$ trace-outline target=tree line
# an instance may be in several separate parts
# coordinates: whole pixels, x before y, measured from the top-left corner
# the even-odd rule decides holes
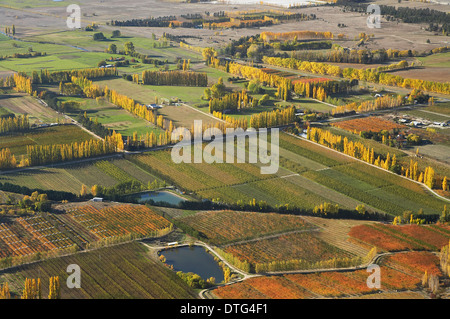
[[[128,150],[135,150],[147,148],[152,148],[158,146],[162,146],[167,145],[172,143],[171,138],[171,134],[173,130],[173,124],[171,124],[168,130],[164,130],[164,131],[158,134],[153,131],[142,134],[138,136],[137,132],[134,132],[132,136],[127,136],[127,143],[125,148]]]
[[[345,63],[354,63],[363,64],[382,63],[387,61],[391,59],[385,49],[371,50],[362,49],[360,50],[354,50],[356,49],[349,50],[341,48],[335,50],[327,51],[313,51],[293,52],[292,57],[296,59],[309,61],[314,62],[322,62]]]
[[[3,148],[5,149],[0,149],[0,169],[11,169],[16,167],[17,165],[17,160],[14,154],[12,154],[9,148]]]
[[[28,166],[42,165],[50,163],[54,163],[74,160],[78,159],[94,157],[113,153],[124,149],[123,139],[120,133],[113,132],[110,136],[106,136],[104,140],[90,140],[78,143],[78,142],[67,144],[35,145],[31,145],[27,146],[27,157]]]
[[[318,78],[316,82],[315,79],[311,79],[311,81],[294,81],[293,89],[296,94],[301,96],[310,97],[323,101],[325,101],[328,95],[332,94],[347,93],[356,85],[355,81],[343,80],[344,81],[322,80]]]
[[[46,52],[30,52],[26,53],[15,53],[11,55],[4,56],[0,56],[0,60],[4,60],[8,58],[26,58],[35,57],[46,56]]]
[[[221,69],[228,73],[246,78],[251,80],[253,79],[257,80],[264,85],[272,87],[287,86],[291,85],[285,81],[289,80],[281,76],[267,72],[267,70],[262,69],[249,65],[245,65],[234,62],[219,59],[213,56],[209,56],[207,61],[210,66],[216,68]]]
[[[379,72],[375,69],[367,69],[341,68],[341,67],[324,63],[304,61],[291,58],[263,57],[263,62],[267,64],[309,72],[313,73],[360,80],[385,85],[390,85],[407,88],[416,89],[420,89],[431,92],[437,93],[450,94],[450,82],[440,82],[406,78],[391,73]],[[407,67],[406,61],[400,61],[399,63],[389,66],[389,70],[398,69],[402,69]]]
[[[277,260],[271,261],[273,262],[259,263],[259,262],[252,264],[252,269],[253,267],[255,273],[264,273],[282,271],[313,269],[341,268],[350,267],[354,267],[362,264],[363,257],[356,256],[358,257],[344,257],[338,258],[336,257],[331,259],[314,262],[302,259]]]
[[[217,111],[213,111],[212,114],[215,117],[225,121],[233,127],[236,128],[241,128],[245,130],[248,128],[248,122],[246,118],[238,119],[233,117],[225,114],[225,115],[221,112]]]
[[[299,42],[295,39],[292,41],[274,42],[270,43],[270,46],[277,50],[287,51],[308,50],[324,50],[331,49],[332,45],[331,41],[323,41]]]
[[[45,79],[51,78],[66,79],[71,73],[70,82],[60,82],[60,92],[70,95],[83,94],[89,98],[98,98],[103,96],[111,103],[123,108],[131,113],[148,121],[166,130],[174,128],[172,121],[165,120],[162,116],[158,116],[144,105],[137,103],[132,99],[113,90],[111,90],[106,86],[103,88],[95,84],[85,76],[93,78],[113,75],[117,73],[116,69],[86,69],[81,70],[57,72],[58,76],[53,78],[54,73],[50,73],[41,71]],[[32,83],[31,79],[21,74],[15,74],[13,84],[18,91],[24,91],[30,94],[37,95],[37,92],[33,91]],[[146,147],[152,147],[157,144],[164,145],[170,143],[170,135],[171,131],[160,133],[157,139],[157,143],[153,143],[155,138],[151,136],[141,141],[144,143],[137,143]],[[44,90],[39,93],[39,96],[45,100],[49,107],[59,111],[63,111],[55,93]],[[18,167],[15,165],[11,166],[15,159],[14,155],[5,150],[3,155],[0,159],[0,168],[11,168]],[[82,119],[81,123],[88,125],[91,129],[95,129],[96,135],[105,136],[106,130],[102,125],[89,119]],[[124,149],[123,142],[119,143],[117,138],[117,144],[120,149]],[[25,161],[18,166],[29,166]],[[110,133],[106,138],[111,138]],[[114,134],[115,137],[121,134]],[[70,146],[64,146],[65,149]]]
[[[268,42],[276,40],[282,40],[287,41],[285,40],[302,39],[333,39],[335,35],[331,32],[327,31],[324,32],[320,31],[293,31],[289,32],[261,32],[260,37],[264,42]]]
[[[374,100],[369,100],[358,103],[359,102],[354,102],[343,105],[339,105],[334,108],[331,112],[332,116],[339,114],[349,113],[354,111],[355,112],[364,112],[398,107],[404,105],[405,101],[401,95],[392,96],[388,95],[384,95],[386,96],[378,97]]]
[[[0,117],[0,135],[7,133],[22,132],[28,131],[30,128],[29,118],[28,115],[18,115],[20,116],[15,117],[17,116]]]
[[[19,167],[24,167],[54,163],[92,157],[114,153],[124,149],[123,139],[120,133],[113,132],[110,136],[106,136],[104,140],[88,140],[80,143],[76,142],[68,144],[33,145],[27,145],[27,157],[22,156],[20,161],[18,161],[15,155],[11,153],[9,148],[0,149],[0,169],[13,169]]]
[[[60,82],[60,89],[61,93],[66,92],[70,95],[75,95],[79,92],[89,98],[94,99],[103,95],[103,89],[99,86],[95,84],[87,78],[82,76],[83,77],[71,76],[71,82],[65,83]]]
[[[24,93],[33,94],[33,88],[31,79],[27,77],[27,76],[23,74],[18,73],[13,75],[14,88],[16,91]]]
[[[42,284],[40,278],[36,279],[25,278],[24,282],[24,286],[20,299],[42,299]],[[49,278],[49,288],[48,299],[60,299],[60,281],[59,276],[53,276]],[[0,299],[11,299],[11,294],[8,282],[5,282],[0,288]]]
[[[113,132],[112,130],[104,126],[99,122],[97,116],[93,121],[91,117],[88,117],[86,112],[84,112],[84,115],[80,114],[77,118],[78,123],[79,123],[88,130],[94,133],[99,136],[111,136]]]
[[[6,35],[11,34],[14,36],[16,33],[16,28],[14,24],[11,27],[7,26],[6,25],[4,31]]]
[[[183,86],[206,87],[208,84],[208,78],[206,73],[194,72],[182,70],[183,71],[147,71],[142,71],[142,83],[145,85],[156,85],[179,86]],[[188,68],[186,64],[185,69]]]
[[[70,82],[73,76],[78,77],[83,77],[89,79],[95,79],[100,78],[117,76],[118,72],[116,68],[90,68],[86,69],[64,71],[59,71],[49,72],[47,69],[41,70],[39,74],[36,70],[32,72],[31,79],[33,84],[53,84],[63,82]]]
[[[133,19],[121,21],[115,20],[111,20],[111,26],[122,26],[145,27],[160,27],[167,28],[171,25],[172,21],[176,21],[178,17],[174,16],[162,16],[158,17],[154,17],[143,19]],[[182,23],[181,27],[189,28],[193,28],[195,26],[192,22],[188,21]]]
[[[224,95],[225,96],[214,98],[209,99],[209,113],[218,112],[222,112],[226,110],[233,111],[238,111],[244,108],[253,107],[257,105],[257,100],[248,95],[247,91],[244,89],[240,92],[236,92]]]
[[[426,8],[398,7],[383,5],[379,5],[383,16],[388,20],[400,19],[405,23],[416,23],[441,24],[440,31],[446,36],[450,31],[450,24],[447,12]],[[366,13],[367,8],[367,4],[344,2],[344,10],[356,12]]]
[[[372,248],[365,257],[351,257],[335,258],[313,262],[301,259],[277,260],[263,263],[257,262],[250,262],[246,260],[242,260],[233,254],[222,249],[216,248],[217,253],[223,257],[228,262],[232,264],[236,267],[248,273],[264,273],[280,271],[302,270],[307,269],[314,269],[337,268],[352,267],[360,265],[371,260],[376,254],[376,248]]]
[[[294,122],[296,118],[295,115],[295,107],[287,107],[281,110],[277,109],[272,111],[262,112],[257,114],[253,114],[250,119],[250,127],[257,129],[260,128],[267,128],[277,126],[290,124]]]
[[[27,195],[32,196],[33,193],[45,193],[49,200],[59,201],[66,200],[72,200],[76,199],[76,195],[72,193],[68,192],[51,190],[31,189],[25,186],[20,186],[15,184],[7,183],[8,182],[2,183],[0,181],[0,190],[8,192]]]
[[[176,16],[168,16],[154,17],[143,19],[135,19],[120,21],[112,20],[110,25],[117,26],[152,27],[156,27],[173,28],[177,27],[186,28],[198,28],[217,29],[234,27],[235,28],[262,27],[280,23],[280,21],[295,20],[300,21],[315,20],[317,15],[313,14],[296,13],[280,14],[265,12],[260,15],[254,15],[248,16],[243,11],[237,14],[235,12],[232,17],[227,14],[215,16],[214,18],[204,17],[198,14],[196,15],[185,16],[187,21],[179,21]]]
[[[337,44],[334,44],[330,41],[315,41],[315,40],[299,42],[299,36],[282,33],[278,34],[288,40],[278,39],[278,35],[273,35],[268,42],[267,37],[264,33],[251,36],[244,36],[236,40],[231,41],[226,47],[220,50],[221,54],[243,59],[247,58],[258,61],[264,56],[288,58],[292,58],[314,62],[353,63],[367,64],[376,63],[382,63],[394,59],[405,57],[421,57],[442,52],[446,52],[450,49],[448,46],[422,51],[408,49],[404,50],[392,49],[379,49],[375,50],[361,49],[346,49]],[[363,40],[368,37],[365,33],[361,33],[360,36]],[[296,51],[289,55],[285,52],[279,51]],[[328,49],[334,48],[333,51]]]
[[[92,79],[113,76],[117,76],[118,72],[116,68],[93,68],[91,69],[85,69],[66,71],[49,72],[48,70],[41,70],[39,75],[38,71],[33,71],[31,77],[28,77],[25,73],[21,72],[8,77],[5,79],[1,79],[0,86],[5,87],[14,87],[15,91],[26,93],[37,96],[37,92],[33,91],[33,84],[50,84],[71,82],[72,77]]]

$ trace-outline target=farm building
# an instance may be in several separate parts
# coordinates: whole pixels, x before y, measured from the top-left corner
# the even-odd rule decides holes
[[[407,139],[403,136],[405,135],[399,134],[395,139],[395,140],[397,144],[397,145],[405,147],[407,144]]]
[[[422,126],[423,124],[422,122],[418,121],[413,121],[409,124],[415,127]]]
[[[178,245],[178,242],[170,242],[166,244],[168,245],[166,246],[173,246]]]
[[[162,105],[154,104],[151,104],[147,105],[147,108],[150,109],[157,109],[162,108]]]

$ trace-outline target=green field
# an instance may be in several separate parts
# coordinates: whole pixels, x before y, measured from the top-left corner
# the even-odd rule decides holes
[[[110,103],[104,100],[97,101],[92,99],[73,97],[60,97],[60,101],[75,101],[81,103],[79,110],[71,110],[66,113],[76,119],[78,115],[86,113],[88,117],[92,118],[93,120],[97,119],[100,123],[106,127],[116,131],[124,136],[132,136],[134,132],[138,132],[138,136],[147,134],[145,133],[155,132],[155,134],[159,134],[162,130],[151,123],[141,118],[134,115],[129,112]]]
[[[9,40],[9,37],[5,36],[7,35],[1,34],[0,35],[0,42]]]
[[[0,106],[0,117],[3,116],[7,116],[15,114],[13,113],[9,110],[7,108],[3,107]]]
[[[149,104],[154,103],[156,97],[160,102],[164,99],[172,100],[177,99],[189,105],[203,104],[206,102],[201,99],[205,88],[199,87],[185,87],[140,85],[118,78],[113,79],[94,81],[102,87],[108,86],[109,89],[115,90],[120,93],[132,98],[137,102],[143,104]],[[174,105],[165,106],[161,109],[156,110],[156,113],[163,116],[164,118],[172,120],[175,126],[181,126],[190,128],[193,124],[195,120],[202,120],[204,124],[218,122],[219,120],[207,114],[207,109],[196,108],[202,112],[199,112],[187,106],[183,105],[178,106]],[[99,117],[99,122],[107,124],[107,121],[103,122]],[[117,115],[114,115],[114,120],[117,120]],[[132,133],[132,129],[128,129],[128,131]],[[106,115],[107,119],[110,116]]]
[[[137,102],[144,104],[154,103],[156,96],[159,99],[164,98],[168,99],[177,98],[189,104],[199,104],[206,103],[200,98],[204,93],[205,88],[200,87],[162,86],[139,85],[122,79],[111,79],[107,80],[95,81],[93,82],[103,87],[106,85],[111,89],[115,90],[132,98]]]
[[[437,67],[441,68],[446,67],[450,67],[450,52],[445,52],[447,53],[439,53],[435,54],[425,57],[418,57],[417,59],[424,63],[425,66],[430,67]]]
[[[120,176],[113,175],[114,169],[107,172],[104,171],[97,161],[85,163],[63,165],[56,167],[37,169],[28,169],[20,172],[0,175],[0,182],[7,182],[28,187],[33,189],[52,190],[50,189],[71,192],[77,194],[79,193],[83,184],[90,188],[96,184],[107,187],[111,187],[123,181],[132,180],[138,180],[146,185],[150,182],[154,181],[156,177],[138,167],[129,161],[121,159],[109,159],[108,162],[112,167],[121,172]]]
[[[428,108],[425,109],[432,112],[440,113],[444,115],[449,115],[450,117],[450,102],[444,102],[442,103],[435,103],[435,105],[426,107]]]
[[[2,67],[5,69],[25,72],[29,74],[34,70],[47,69],[51,71],[97,67],[98,63],[111,57],[119,57],[123,55],[116,54],[104,53],[110,44],[115,44],[119,50],[123,50],[125,43],[131,41],[135,45],[136,51],[143,54],[147,54],[163,61],[167,60],[169,69],[177,68],[174,62],[177,57],[182,56],[193,59],[193,62],[201,59],[201,55],[178,47],[153,47],[153,43],[160,44],[159,40],[152,40],[145,38],[123,36],[119,38],[110,38],[112,33],[104,32],[104,35],[109,39],[102,41],[94,41],[92,35],[96,32],[91,32],[77,30],[57,31],[49,34],[41,35],[26,36],[22,38],[23,41],[12,40],[3,35],[0,42],[0,51],[2,55],[9,56],[15,53],[28,53],[30,49],[35,52],[47,53],[46,56],[26,58],[9,58],[2,61]],[[139,73],[145,70],[157,70],[153,64],[142,64],[140,60],[136,58],[136,62],[131,62],[129,66],[120,67],[118,71],[128,73]],[[51,37],[51,43],[49,43],[49,37]],[[128,61],[133,58],[127,57]]]
[[[315,204],[325,201],[325,197],[313,193],[305,188],[296,187],[284,178],[293,173],[281,167],[276,175],[262,175],[259,166],[247,163],[239,164],[231,164],[227,163],[219,164],[184,164],[173,164],[169,150],[159,152],[153,152],[131,158],[133,162],[187,191],[192,191],[204,198],[214,199],[230,203],[234,203],[240,200],[248,202],[254,198],[258,200],[263,200],[272,205],[287,203],[305,208],[313,208]]]
[[[301,109],[314,111],[319,112],[327,113],[334,109],[334,107],[318,101],[312,99],[306,98],[298,98],[294,100],[292,104],[291,101],[285,102],[280,103],[280,105],[288,105],[295,104],[297,108]]]
[[[34,68],[44,68],[56,70],[60,69],[94,67],[101,61],[113,56],[121,56],[103,52],[108,48],[110,44],[115,44],[118,51],[123,50],[125,42],[133,42],[136,52],[151,56],[162,61],[167,60],[169,69],[173,69],[176,67],[174,62],[177,57],[183,57],[191,59],[193,63],[202,59],[201,54],[178,47],[178,43],[173,46],[169,42],[164,46],[160,46],[164,44],[161,39],[154,40],[148,38],[128,36],[124,34],[120,37],[115,38],[111,38],[112,32],[101,31],[107,39],[102,41],[93,41],[93,34],[99,31],[92,32],[77,30],[68,30],[39,35],[27,36],[23,38],[28,42],[15,42],[20,49],[12,52],[26,52],[30,46],[36,51],[47,52],[52,58],[44,57],[29,63]],[[144,70],[156,69],[152,64],[143,64],[137,59],[138,62],[132,63],[127,67],[118,68],[121,72],[132,73],[141,72]],[[10,59],[6,65],[8,68],[22,70],[20,59]],[[12,48],[12,39],[3,44],[6,50]],[[47,42],[50,36],[54,44],[41,44],[38,42]],[[131,56],[126,58],[131,60]],[[30,67],[25,71],[29,71]]]
[[[428,145],[425,145],[420,147],[420,153],[428,157],[434,158],[445,163],[450,164],[450,146],[446,145],[432,144]],[[447,166],[441,165],[440,169],[441,168],[447,167],[447,170],[445,170],[439,169],[440,173],[443,175],[450,173],[450,169],[447,164]]]
[[[20,266],[13,271],[0,272],[0,282],[8,281],[11,291],[17,296],[21,295],[25,278],[41,278],[42,284],[42,294],[45,298],[48,294],[49,277],[54,276],[59,276],[61,285],[61,299],[104,299],[123,298],[128,299],[132,298],[143,299],[189,299],[196,298],[194,291],[187,286],[175,273],[149,257],[147,248],[141,244],[134,242],[111,247],[99,249],[95,251],[48,260],[30,265]],[[81,267],[81,289],[70,289],[65,285],[68,275],[66,269],[69,264],[75,264]]]
[[[17,115],[15,116],[26,114],[28,115],[30,123],[33,124],[46,124],[62,122],[64,121],[63,115],[50,108],[46,106],[37,99],[31,96],[25,94],[19,93],[8,93],[0,96],[0,112],[5,113],[11,113]]]
[[[174,164],[170,158],[170,152],[166,151],[148,153],[131,159],[137,164],[170,181],[183,189],[194,192],[203,197],[233,203],[239,200],[247,202],[253,199],[265,201],[271,205],[287,204],[301,208],[310,209],[317,205],[326,201],[336,203],[345,208],[353,209],[362,202],[371,210],[380,211],[395,215],[401,214],[406,210],[418,211],[421,207],[425,213],[439,214],[446,203],[427,192],[422,186],[398,176],[378,169],[306,141],[282,134],[280,143],[281,151],[281,168],[277,175],[261,175],[256,165],[244,164]]]
[[[50,7],[67,6],[67,3],[64,1],[42,0],[2,0],[0,4],[6,6],[16,8],[21,8],[26,9],[33,8],[46,7]],[[78,3],[77,1],[73,1],[73,3]]]
[[[31,145],[35,145],[64,144],[68,144],[76,142],[83,142],[87,140],[96,139],[94,136],[88,133],[77,126],[73,125],[62,125],[58,126],[34,129],[26,133],[19,133],[0,138],[0,149],[7,148],[11,149],[11,153],[17,156],[22,155],[26,155],[27,151],[27,146]]]
[[[19,72],[25,72],[30,74],[33,70],[38,71],[42,69],[47,69],[50,71],[78,69],[97,67],[99,62],[112,56],[110,54],[98,52],[69,51],[67,52],[62,52],[39,57],[21,58],[12,58],[2,61],[2,67]]]
[[[78,49],[64,45],[56,44],[43,43],[13,40],[1,34],[0,47],[2,57],[3,56],[9,56],[15,53],[28,53],[30,48],[31,48],[33,52],[38,52],[45,53],[49,56],[52,55],[75,54],[84,52]],[[8,61],[15,61],[16,64],[26,63],[40,57],[32,57],[28,58],[9,58],[1,62],[3,66]]]
[[[154,40],[150,38],[130,36],[123,32],[121,37],[111,38],[112,32],[102,30],[93,32],[80,30],[66,30],[68,31],[56,32],[50,34],[29,36],[25,38],[29,41],[48,41],[48,37],[51,36],[53,42],[67,45],[80,47],[87,50],[104,51],[112,43],[116,45],[119,50],[123,50],[124,44],[131,41],[134,45],[137,52],[150,55],[163,60],[169,59],[169,62],[173,62],[174,58],[178,56],[185,56],[194,59],[201,59],[201,54],[196,52],[179,48],[178,46],[170,47],[168,42],[166,47],[159,45],[164,43],[162,43],[161,39]],[[94,41],[92,35],[97,32],[102,32],[107,39],[102,41]]]
[[[404,180],[400,177],[368,166],[362,163],[356,163],[320,171],[310,171],[303,174],[306,177],[330,188],[393,215],[398,215],[407,210],[417,211],[421,208],[427,213],[439,214],[446,203],[427,193],[421,186],[406,180]]]

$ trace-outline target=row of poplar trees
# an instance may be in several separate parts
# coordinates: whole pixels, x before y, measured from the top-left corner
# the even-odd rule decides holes
[[[24,287],[22,292],[21,299],[42,299],[42,287],[40,278],[36,279],[32,279],[26,278],[24,283]],[[49,286],[48,299],[60,299],[60,281],[59,276],[54,276],[49,278]],[[9,288],[9,284],[6,282],[0,286],[0,299],[11,299],[11,293]]]

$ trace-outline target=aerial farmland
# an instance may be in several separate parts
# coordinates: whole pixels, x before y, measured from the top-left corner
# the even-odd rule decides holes
[[[0,299],[145,299],[152,308],[164,301],[170,318],[192,314],[221,317],[223,310],[238,317],[244,313],[276,318],[281,310],[293,309],[306,300],[381,299],[448,299],[450,267],[450,45],[450,8],[445,1],[336,0],[316,1],[191,1],[173,0],[101,1],[0,0]],[[283,299],[286,309],[271,299]]]

